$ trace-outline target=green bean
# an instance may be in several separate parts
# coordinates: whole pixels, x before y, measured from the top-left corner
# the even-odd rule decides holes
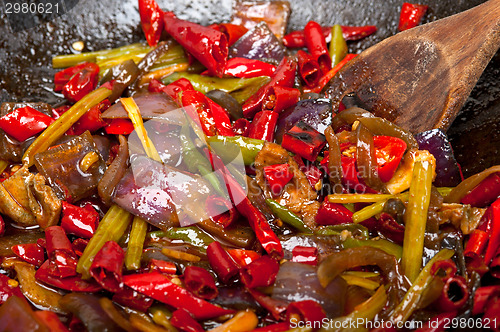
[[[78,262],[77,268],[77,272],[82,274],[82,277],[86,279],[90,278],[89,270],[95,256],[106,242],[111,241],[118,241],[125,231],[131,222],[132,216],[131,214],[120,207],[116,205],[112,205],[106,214],[100,222],[96,231],[90,240]]]
[[[426,161],[417,161],[414,167],[407,210],[405,214],[405,229],[403,246],[402,267],[404,272],[411,282],[415,280],[419,273],[421,268],[424,243],[424,238],[427,216],[431,193],[433,171],[430,163]]]
[[[129,240],[125,257],[125,265],[128,270],[136,270],[140,268],[142,254],[148,226],[148,223],[139,217],[135,216],[133,220]]]
[[[344,38],[342,33],[342,29],[340,25],[336,24],[337,25],[332,26],[331,35],[331,41],[329,47],[329,52],[332,62],[332,69],[336,65],[347,55],[348,49],[347,44]]]
[[[106,88],[101,87],[99,89],[92,91],[75,104],[42,132],[28,148],[23,155],[23,162],[29,166],[32,166],[34,162],[34,157],[37,153],[45,151],[48,148],[58,139],[91,108],[110,96],[112,91]]]
[[[302,232],[307,233],[311,233],[311,229],[304,224],[301,218],[292,212],[287,208],[281,205],[275,201],[271,199],[266,199],[267,204],[275,215],[281,220],[285,223],[297,229]]]
[[[254,162],[255,158],[259,152],[263,149],[265,141],[256,139],[249,138],[241,136],[236,136],[230,137],[215,135],[217,136],[213,136],[207,137],[207,143],[222,143],[228,148],[225,150],[231,150],[231,145],[236,146],[241,150],[243,161],[245,165],[250,165]],[[220,154],[225,151],[217,151],[220,157],[224,160],[224,154]],[[217,147],[214,145],[214,149]],[[222,148],[217,150],[223,150]]]
[[[383,239],[373,239],[365,240],[357,239],[349,237],[344,240],[342,244],[344,248],[352,248],[357,247],[368,246],[380,249],[389,254],[395,256],[398,260],[401,259],[403,250],[402,247],[390,241]]]
[[[418,303],[425,291],[431,283],[434,277],[431,273],[432,266],[437,262],[444,260],[449,259],[454,255],[454,251],[449,249],[443,249],[434,256],[426,265],[418,275],[410,289],[409,289],[401,302],[394,310],[390,318],[392,322],[397,323],[406,321],[418,307]]]

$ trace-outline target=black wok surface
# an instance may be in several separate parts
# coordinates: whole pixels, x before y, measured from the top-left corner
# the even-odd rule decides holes
[[[3,6],[0,15],[0,101],[45,101],[54,105],[63,99],[52,92],[52,81],[55,71],[51,67],[51,56],[72,53],[71,44],[76,41],[84,41],[86,51],[113,47],[144,40],[140,26],[136,0],[54,0],[48,2],[61,3],[62,15],[46,22],[35,21],[35,17],[23,19],[33,20],[33,28],[21,30],[19,24],[11,24]],[[458,161],[462,164],[465,175],[470,175],[494,164],[500,164],[500,56],[498,52],[488,66],[466,104],[449,131]],[[383,39],[396,33],[400,8],[403,1],[389,0],[290,0],[292,11],[289,30],[302,29],[309,19],[313,19],[324,25],[337,23],[347,25],[376,25],[379,29],[378,33],[361,41],[348,44],[351,52],[358,52]],[[229,21],[232,4],[231,0],[157,0],[163,10],[173,10],[179,17],[203,24]],[[429,4],[429,10],[423,22],[435,20],[467,9],[483,2],[479,0],[443,0],[423,1],[418,3]]]

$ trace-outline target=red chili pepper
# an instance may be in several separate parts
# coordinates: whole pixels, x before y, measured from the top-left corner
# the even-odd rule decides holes
[[[97,227],[99,220],[99,214],[92,206],[88,204],[83,207],[79,207],[68,203],[64,201],[62,203],[62,211],[61,226],[67,233],[76,235],[80,237],[88,238],[92,237]]]
[[[214,24],[210,26],[212,28],[223,33],[226,37],[228,42],[228,46],[230,46],[235,43],[238,39],[244,35],[248,30],[245,26],[228,23],[222,23],[220,24]]]
[[[131,121],[132,120],[120,118],[115,118],[117,119],[112,119],[105,128],[105,130],[107,134],[124,135],[128,135],[134,131],[134,127]]]
[[[152,79],[149,84],[148,89],[149,92],[162,92],[168,95],[174,99],[174,100],[178,101],[178,97],[179,93],[187,91],[194,90],[194,88],[189,80],[185,78],[181,78],[167,85],[165,85],[156,79]]]
[[[292,251],[292,261],[295,262],[316,266],[318,262],[318,249],[315,247],[299,246],[295,246]]]
[[[235,262],[241,267],[247,266],[249,264],[260,257],[262,256],[258,253],[252,250],[238,249],[228,249],[227,251]]]
[[[336,203],[332,203],[325,199],[321,205],[316,216],[316,223],[320,225],[336,225],[341,224],[352,223],[352,219],[353,213],[348,209],[341,204]]]
[[[198,297],[208,300],[215,299],[218,295],[218,290],[213,275],[205,269],[200,267],[194,266],[188,266],[184,271],[184,282],[186,289]]]
[[[402,245],[404,237],[405,226],[400,224],[390,215],[386,213],[382,213],[379,218],[379,221],[377,225],[377,229],[380,234],[398,244]]]
[[[72,247],[71,242],[69,241],[63,228],[59,226],[52,226],[45,229],[46,249],[49,260],[48,268],[49,266],[49,273],[51,276],[63,278],[77,275],[76,274],[77,259]]]
[[[475,229],[471,234],[468,241],[464,251],[464,256],[468,256],[471,254],[481,255],[486,247],[487,243],[488,243],[489,237],[488,233],[478,229]]]
[[[315,58],[311,55],[302,50],[297,51],[298,63],[298,72],[301,78],[305,85],[311,88],[317,86],[322,74],[318,63]]]
[[[275,165],[265,166],[263,170],[264,172],[264,176],[269,187],[272,193],[277,196],[282,192],[286,184],[290,182],[294,175],[292,171],[290,171],[290,164],[277,164]]]
[[[483,321],[483,324],[489,324],[491,327],[492,330],[497,332],[500,331],[500,325],[499,327],[498,322],[500,319],[500,300],[497,296],[497,298],[493,300],[490,300],[482,317]],[[490,325],[492,323],[495,325]],[[485,326],[487,325],[482,325]]]
[[[500,197],[500,173],[493,173],[487,177],[460,200],[462,204],[468,204],[474,207],[483,207],[487,206]]]
[[[428,8],[427,5],[414,4],[405,2],[402,6],[400,16],[398,28],[399,31],[403,31],[415,27],[420,24],[420,23]]]
[[[467,302],[469,295],[469,290],[466,283],[465,279],[461,276],[453,276],[444,280],[444,286],[442,290],[441,294],[436,303],[437,307],[445,311],[453,311],[461,309]]]
[[[155,0],[139,0],[139,12],[141,21],[141,25],[147,41],[149,46],[153,47],[157,45],[160,39],[162,32],[164,28],[164,23],[163,19],[164,13],[157,4]]]
[[[221,106],[205,96],[205,98],[210,107],[211,113],[213,117],[218,134],[224,136],[235,136],[232,126],[229,114],[227,110]]]
[[[111,103],[106,99],[86,112],[71,128],[74,135],[80,135],[88,130],[92,133],[103,127],[104,127],[108,124],[102,119],[101,114],[111,106]]]
[[[228,253],[222,246],[219,242],[215,241],[208,246],[207,251],[207,257],[210,265],[217,275],[220,280],[224,283],[227,283],[231,280],[238,274],[239,268]]]
[[[205,206],[207,212],[212,220],[216,223],[221,225],[225,228],[229,227],[234,222],[239,218],[239,214],[230,201],[227,200],[219,196],[211,195],[206,199]]]
[[[170,35],[201,63],[215,76],[222,77],[226,66],[228,53],[228,44],[226,36],[222,33],[209,27],[205,27],[195,23],[178,19],[173,13],[169,12],[164,14],[165,29]]]
[[[279,116],[279,114],[275,112],[271,111],[259,111],[255,116],[249,128],[248,137],[257,139],[264,140],[271,142],[274,140],[274,134]]]
[[[78,275],[61,278],[51,275],[50,266],[50,261],[46,260],[36,272],[34,277],[39,281],[51,286],[59,288],[64,290],[78,292],[96,292],[101,290],[102,288],[96,281],[92,279],[88,280],[84,280]]]
[[[449,325],[453,318],[455,318],[457,314],[456,312],[445,312],[447,313],[442,313],[435,316],[428,321],[426,322],[425,326],[416,330],[418,332],[440,332],[445,330],[448,325]]]
[[[71,102],[75,103],[81,99],[93,90],[94,90],[98,82],[99,66],[93,63],[88,63],[86,66],[75,74],[73,76],[63,87],[62,92],[66,99]]]
[[[26,140],[26,139],[35,135],[47,128],[54,120],[50,117],[40,112],[29,106],[24,106],[26,107],[19,108],[5,115],[0,118],[0,129],[4,130],[9,135],[21,142]]]
[[[162,273],[169,274],[176,274],[177,270],[176,264],[172,262],[162,261],[164,260],[151,259],[150,262],[150,271],[158,271]]]
[[[484,260],[486,264],[489,264],[491,260],[500,246],[500,199],[497,199],[490,207],[492,215],[492,220],[490,237],[488,245],[486,249]]]
[[[320,133],[305,122],[301,121],[283,135],[282,147],[310,161],[315,161],[319,154],[326,144],[326,139],[324,135]]]
[[[213,136],[217,134],[215,123],[208,100],[205,95],[197,91],[194,90],[190,91],[186,91],[182,94],[181,98],[181,103],[184,108],[191,117],[196,121],[195,114],[197,115],[199,119],[202,128],[204,132],[207,136]],[[196,112],[196,113],[193,112],[193,107]]]
[[[227,75],[240,78],[249,78],[261,76],[272,76],[276,70],[276,66],[259,60],[249,59],[239,57],[235,57],[228,60],[225,70],[224,74]]]
[[[366,37],[376,32],[378,27],[369,25],[370,26],[341,26],[344,39],[353,41],[354,40],[358,40]],[[304,29],[299,31],[294,31],[288,34],[283,37],[283,43],[286,47],[293,48],[301,48],[306,47]],[[322,27],[322,32],[325,39],[327,43],[331,41],[331,31],[332,27]]]
[[[88,239],[78,238],[72,242],[72,246],[75,253],[78,257],[81,257],[89,241]]]
[[[136,291],[126,286],[124,286],[120,292],[113,294],[112,301],[122,305],[138,311],[145,312],[150,308],[154,301],[154,299]]]
[[[12,250],[16,256],[25,261],[38,267],[45,261],[45,257],[44,251],[42,247],[35,243],[29,243],[25,244],[20,244],[12,246]]]
[[[200,324],[193,318],[187,310],[183,309],[178,309],[172,313],[172,316],[170,320],[171,324],[176,328],[181,331],[186,332],[203,332],[204,330]]]
[[[123,282],[128,286],[156,300],[176,308],[183,308],[187,310],[198,320],[209,319],[232,313],[235,311],[222,308],[205,301],[194,296],[185,289],[173,283],[165,276],[157,272],[127,275],[123,277]]]
[[[56,313],[50,311],[44,310],[39,310],[34,312],[38,319],[40,319],[44,325],[48,327],[51,332],[65,332],[69,331],[67,327],[63,325],[63,324]]]
[[[317,61],[322,72],[325,74],[332,68],[332,63],[326,43],[325,38],[323,34],[321,26],[315,21],[309,21],[306,25],[304,30],[305,40],[305,44],[313,58]]]
[[[277,86],[269,86],[264,95],[264,99],[262,103],[262,110],[264,111],[268,110],[280,113],[287,108],[291,106],[296,104],[299,100],[301,94],[299,90],[294,88],[283,87]]]
[[[125,252],[115,241],[107,241],[95,257],[90,268],[90,274],[103,288],[111,292],[119,292],[121,288],[123,263],[125,258]]]
[[[247,289],[247,290],[257,303],[269,312],[275,320],[282,321],[286,319],[286,312],[288,304],[286,302],[272,298],[254,289]]]
[[[277,323],[258,328],[253,330],[253,332],[282,332],[286,331],[290,329],[290,326],[288,322],[280,322],[282,323]]]
[[[3,274],[0,274],[0,305],[2,305],[8,298],[12,296],[16,296],[24,300],[25,302],[25,298],[21,291],[18,283],[13,282],[13,279],[12,279],[7,276]]]
[[[356,54],[347,54],[342,61],[341,61],[334,67],[322,76],[319,82],[318,86],[315,90],[315,92],[318,91],[318,92],[322,90],[326,85],[337,73],[344,65],[358,55]]]
[[[293,302],[289,304],[286,312],[286,316],[288,321],[293,324],[297,324],[299,322],[312,322],[310,323],[318,322],[322,322],[326,318],[326,314],[324,310],[321,305],[317,302],[313,300],[304,300],[297,302]]]
[[[248,265],[241,268],[240,273],[240,278],[244,285],[249,288],[264,287],[271,286],[274,282],[276,280],[276,276],[279,270],[279,263],[274,259],[267,255],[265,255],[257,259]]]
[[[239,213],[247,219],[259,242],[267,253],[277,259],[283,258],[283,249],[280,241],[276,235],[272,230],[265,216],[251,203],[242,187],[232,176],[225,166],[221,159],[216,155],[212,154],[212,163],[213,169],[223,177],[229,194],[232,201]]]
[[[63,88],[74,75],[89,65],[89,62],[85,62],[75,66],[67,68],[58,72],[54,75],[54,92],[58,92],[62,91]]]
[[[262,107],[261,106],[264,99],[265,93],[268,87],[272,86],[293,87],[295,78],[295,74],[297,66],[296,62],[291,58],[285,56],[280,63],[271,79],[271,81],[262,87],[253,95],[242,105],[243,113],[244,117],[248,118],[252,118]]]
[[[492,286],[487,286],[481,287],[476,290],[474,294],[474,302],[472,310],[472,315],[477,315],[484,312],[486,305],[489,301],[500,297],[500,285],[496,285]]]
[[[250,123],[247,119],[243,118],[239,118],[241,119],[237,119],[233,124],[233,131],[235,134],[236,135],[243,136],[247,136],[249,131]]]
[[[407,145],[404,141],[398,138],[389,136],[374,136],[373,138],[375,153],[377,160],[378,168],[378,172],[380,179],[384,182],[388,182],[393,176],[406,150]]]

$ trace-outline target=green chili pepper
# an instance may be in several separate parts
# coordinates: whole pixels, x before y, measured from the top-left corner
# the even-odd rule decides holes
[[[152,49],[145,44],[139,43],[128,45],[113,49],[102,50],[91,52],[86,52],[78,54],[62,55],[55,56],[52,60],[53,68],[62,68],[69,67],[73,66],[82,62],[89,62],[104,61],[104,60],[113,58],[132,53],[147,52]]]
[[[136,216],[133,220],[132,227],[130,232],[130,236],[125,257],[125,265],[128,270],[136,270],[140,268],[141,259],[143,250],[144,243],[148,226],[148,223],[142,219]]]
[[[215,241],[211,237],[196,227],[192,226],[187,227],[173,227],[165,231],[157,231],[148,233],[148,237],[154,239],[158,239],[164,237],[173,240],[180,240],[186,243],[192,244],[200,249],[200,250],[205,251],[209,244]]]
[[[117,205],[113,205],[100,222],[95,233],[90,240],[78,262],[77,268],[77,272],[82,274],[82,277],[86,279],[90,278],[89,270],[95,256],[106,242],[111,241],[118,241],[124,233],[132,219],[132,215]]]
[[[312,233],[311,229],[303,223],[302,219],[285,207],[281,205],[275,201],[271,199],[266,199],[267,204],[275,215],[281,220],[287,224],[297,229],[302,232],[307,233]]]
[[[336,65],[347,55],[348,49],[347,44],[343,36],[342,30],[341,26],[337,24],[337,25],[332,26],[331,35],[331,41],[329,47],[329,53],[332,60],[332,69]]]
[[[346,230],[352,233],[355,233],[360,236],[368,238],[369,236],[369,232],[367,228],[359,224],[349,223],[351,224],[332,225],[324,227],[321,228],[315,231],[315,234],[320,235],[339,235],[342,231]]]
[[[180,143],[182,156],[188,169],[191,173],[195,173],[198,169],[197,165],[199,165],[206,169],[211,169],[211,166],[209,162],[198,150],[194,145],[190,136],[190,131],[189,127],[186,122],[186,124],[182,126],[179,136]]]
[[[420,272],[422,264],[422,259],[424,244],[424,237],[431,192],[433,171],[430,163],[426,161],[417,161],[414,166],[407,209],[405,213],[405,228],[403,245],[402,268],[404,272],[411,282],[415,280]]]
[[[197,165],[197,167],[200,173],[212,186],[222,197],[226,197],[227,193],[222,186],[214,172],[213,173],[211,169],[212,168],[208,169],[201,165]]]
[[[224,143],[229,151],[235,148],[231,149],[231,145],[236,146],[240,149],[243,159],[245,165],[251,165],[254,161],[259,151],[263,149],[265,141],[256,139],[249,138],[241,136],[237,136],[231,137],[222,136],[216,135],[218,136],[213,136],[207,137],[207,143]],[[218,149],[217,152],[224,161],[224,151],[218,151],[223,149]]]
[[[181,78],[186,78],[191,82],[195,90],[199,91],[205,94],[212,90],[218,89],[228,93],[239,92],[241,93],[248,89],[257,90],[267,82],[269,81],[269,77],[265,76],[252,78],[219,78],[210,76],[206,76],[184,72],[177,72],[179,73],[174,73],[166,77],[162,80],[164,84],[169,84]],[[241,101],[233,95],[239,103]],[[247,98],[251,96],[252,92]]]
[[[417,309],[419,301],[426,290],[431,283],[434,277],[431,273],[432,266],[437,262],[444,260],[449,259],[454,255],[454,251],[449,249],[443,249],[434,256],[426,265],[418,275],[417,277],[401,302],[394,310],[390,318],[391,321],[396,324],[400,322],[405,322],[411,316],[415,309]]]
[[[344,240],[342,244],[344,248],[352,248],[357,247],[368,246],[380,249],[391,255],[395,256],[398,260],[401,259],[403,250],[402,247],[394,243],[384,239],[372,239],[366,240],[358,239],[351,237],[349,237]]]

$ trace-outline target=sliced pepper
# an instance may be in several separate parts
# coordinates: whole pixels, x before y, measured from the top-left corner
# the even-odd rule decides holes
[[[82,69],[73,75],[73,77],[63,86],[62,91],[63,94],[68,101],[75,103],[80,100],[89,93],[96,88],[98,82],[99,66],[93,63],[89,63]]]
[[[402,140],[398,138],[389,136],[374,136],[373,138],[375,153],[377,159],[378,169],[378,174],[380,178],[383,182],[387,182],[391,179],[395,172],[407,148],[407,144]]]
[[[76,235],[80,237],[88,238],[92,237],[97,227],[99,220],[99,214],[89,203],[82,208],[68,203],[64,201],[62,203],[62,213],[61,226],[67,233]]]
[[[22,142],[44,130],[46,128],[54,121],[54,119],[40,112],[29,106],[24,106],[26,107],[19,108],[5,115],[0,118],[0,129],[4,130],[8,135],[13,137],[18,141]]]
[[[26,244],[20,244],[12,246],[12,250],[16,256],[25,261],[38,267],[42,264],[45,258],[44,249],[36,243],[28,243]]]
[[[317,22],[313,21],[309,21],[306,25],[304,31],[305,39],[305,43],[308,49],[312,56],[316,59],[323,74],[326,74],[332,67],[332,61],[329,54],[325,39],[323,35],[321,26]]]
[[[314,88],[318,83],[320,79],[322,74],[318,63],[311,54],[307,53],[302,50],[297,51],[298,65],[298,70],[300,77],[307,87]]]
[[[366,37],[376,32],[378,27],[371,25],[365,26],[341,26],[342,30],[342,34],[345,40],[348,41],[358,40]],[[283,44],[287,47],[292,48],[302,48],[306,46],[305,41],[305,37],[304,30],[300,30],[298,31],[294,31],[284,36],[283,40]],[[322,27],[322,31],[326,42],[330,42],[331,38],[331,33],[332,27],[328,26],[326,27]]]
[[[274,138],[274,134],[279,116],[279,114],[275,112],[267,110],[256,113],[247,133],[249,138],[250,138],[268,141],[273,142]]]
[[[300,121],[283,136],[282,145],[285,149],[297,154],[310,161],[315,161],[319,154],[326,144],[326,140],[325,136],[303,121]]]
[[[427,5],[414,4],[405,2],[402,6],[400,16],[398,28],[399,31],[402,31],[410,29],[419,25],[428,8]]]
[[[277,86],[269,86],[264,94],[264,99],[262,103],[262,110],[270,110],[275,112],[279,114],[284,110],[289,107],[296,104],[299,100],[301,94],[299,90],[294,88],[285,87]]]
[[[290,164],[275,164],[277,165],[264,166],[264,176],[273,194],[277,196],[282,192],[286,184],[291,181],[293,177],[293,173],[290,169]]]

